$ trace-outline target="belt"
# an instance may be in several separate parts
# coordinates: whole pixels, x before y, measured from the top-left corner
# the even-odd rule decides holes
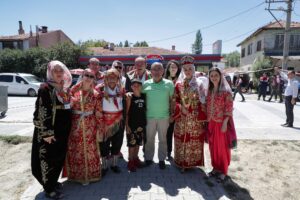
[[[63,105],[57,105],[53,107],[56,109],[59,110],[65,110],[65,106]]]
[[[72,113],[75,114],[81,115],[81,117],[85,117],[93,114],[94,112],[93,111],[85,112],[77,110],[73,110]]]

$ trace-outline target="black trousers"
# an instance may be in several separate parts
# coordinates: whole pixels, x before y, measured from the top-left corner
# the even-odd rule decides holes
[[[286,115],[286,123],[291,126],[293,126],[294,118],[293,110],[294,106],[291,102],[292,98],[292,96],[286,96],[285,99]]]
[[[167,132],[167,153],[170,154],[171,154],[172,150],[173,135],[175,122],[171,123],[170,122]]]
[[[273,96],[275,97],[275,100],[277,100],[277,97],[278,95],[281,103],[283,100],[282,96],[282,92],[280,88],[276,88],[272,89],[271,95],[269,99],[270,102]]]
[[[243,95],[240,87],[237,87],[234,92],[233,99],[234,100],[237,93],[239,93],[241,95],[242,99],[242,100],[246,100],[245,99]]]
[[[120,151],[123,143],[124,131],[124,127],[122,124],[119,129],[114,135],[110,137],[104,142],[100,142],[100,149],[101,155],[102,157],[106,157],[110,155],[115,156],[113,155],[118,155],[118,154]]]

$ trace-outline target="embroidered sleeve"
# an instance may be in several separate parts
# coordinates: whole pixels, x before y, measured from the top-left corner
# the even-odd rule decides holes
[[[102,97],[98,94],[96,97],[95,111],[95,115],[97,124],[97,141],[103,141],[104,126],[103,117],[102,101]]]
[[[46,138],[44,137],[49,137],[54,135],[54,128],[52,124],[52,103],[50,95],[48,89],[39,89],[38,94],[38,95],[35,106],[34,117],[34,126],[38,129],[39,129],[38,133],[39,133],[41,137]]]
[[[224,115],[228,116],[232,116],[233,106],[233,102],[232,95],[230,93],[226,93],[223,95],[225,95],[224,99],[225,97],[224,113]]]

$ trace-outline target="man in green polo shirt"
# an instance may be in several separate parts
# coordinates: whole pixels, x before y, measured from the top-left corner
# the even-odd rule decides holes
[[[145,155],[146,165],[149,165],[153,163],[153,160],[155,148],[155,140],[156,132],[158,132],[159,142],[158,152],[159,164],[160,169],[165,169],[165,160],[167,153],[167,149],[166,136],[169,123],[170,104],[174,91],[174,86],[172,81],[163,78],[164,69],[162,63],[156,62],[151,65],[151,71],[152,79],[145,81],[143,87],[143,91],[146,95],[146,101],[147,113],[146,111],[147,119],[147,126],[146,131],[147,141],[145,145]]]

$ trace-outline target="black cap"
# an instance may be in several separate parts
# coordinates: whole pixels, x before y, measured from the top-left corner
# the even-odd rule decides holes
[[[141,85],[142,85],[142,83],[138,78],[137,80],[136,78],[132,80],[131,83],[132,84],[137,83]]]

